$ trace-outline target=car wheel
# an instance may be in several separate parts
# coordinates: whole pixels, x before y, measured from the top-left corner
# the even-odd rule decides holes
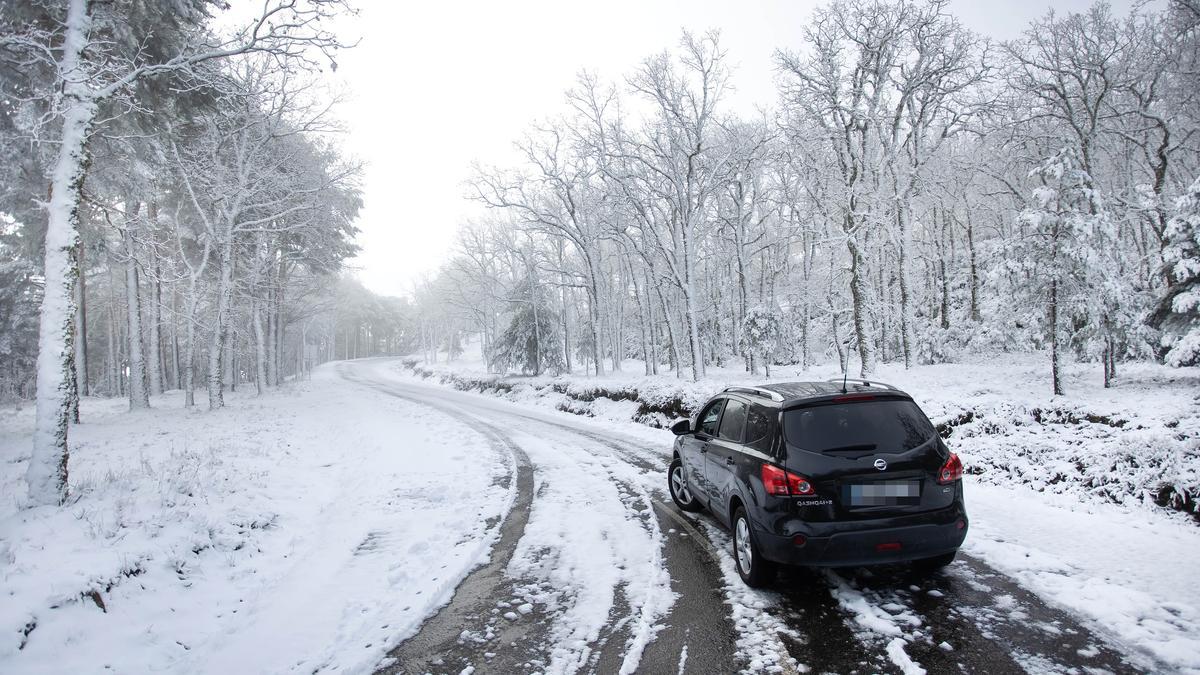
[[[952,552],[934,557],[916,560],[913,564],[915,570],[919,573],[933,573],[938,571],[952,563],[956,556],[957,550]]]
[[[695,512],[702,508],[688,487],[682,463],[679,458],[675,458],[670,465],[668,471],[668,487],[672,498],[677,507],[684,511]]]
[[[742,580],[750,587],[763,587],[774,577],[775,565],[761,556],[750,521],[744,509],[738,506],[732,519],[733,527],[733,541],[735,565]]]

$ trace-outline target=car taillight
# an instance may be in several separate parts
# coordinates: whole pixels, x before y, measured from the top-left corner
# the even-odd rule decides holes
[[[777,496],[805,496],[815,494],[815,490],[807,477],[789,472],[773,465],[763,463],[761,470],[762,483],[768,495]]]
[[[959,458],[955,453],[951,453],[947,460],[938,471],[937,480],[938,484],[949,484],[954,482],[960,480],[963,474],[963,466]]]

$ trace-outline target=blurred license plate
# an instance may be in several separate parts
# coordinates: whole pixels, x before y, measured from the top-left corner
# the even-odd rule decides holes
[[[870,506],[908,504],[916,503],[920,495],[920,481],[881,481],[864,484],[849,485],[849,506]]]

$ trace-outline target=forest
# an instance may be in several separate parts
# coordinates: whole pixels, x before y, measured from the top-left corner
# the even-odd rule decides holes
[[[735,364],[769,377],[772,365],[839,362],[844,370],[868,377],[880,362],[939,363],[991,352],[1046,352],[1047,389],[1061,395],[1060,365],[1066,358],[1095,364],[1113,386],[1127,361],[1153,359],[1182,367],[1200,360],[1200,3],[1182,0],[1120,14],[1101,2],[1080,13],[1045,14],[1014,41],[997,41],[964,28],[944,0],[836,0],[819,7],[773,57],[778,97],[747,117],[727,110],[736,78],[718,29],[692,34],[626,73],[581,72],[565,92],[562,110],[534,122],[515,144],[520,162],[477,166],[464,192],[480,214],[462,225],[453,254],[405,298],[381,297],[364,288],[347,268],[355,253],[362,166],[340,149],[337,98],[321,81],[348,43],[332,32],[331,21],[353,9],[340,0],[271,0],[232,30],[218,26],[225,4],[208,0],[170,2],[2,1],[0,9],[0,398],[38,400],[30,495],[54,502],[65,495],[67,434],[81,396],[127,397],[131,408],[148,407],[153,394],[181,388],[190,407],[201,391],[209,408],[223,407],[223,392],[240,387],[271,388],[328,360],[421,352],[431,361],[453,356],[476,334],[493,371],[606,374],[629,366],[699,381],[708,366]]]
[[[934,363],[995,351],[1046,351],[1048,388],[1063,394],[1058,365],[1067,357],[1093,363],[1113,385],[1124,361],[1149,358],[1187,366],[1200,356],[1197,323],[1200,73],[1199,4],[1185,0],[1121,15],[1102,2],[1081,13],[1045,14],[1015,40],[1000,43],[962,27],[945,2],[840,0],[819,7],[791,44],[774,52],[778,98],[754,117],[730,114],[723,105],[736,81],[718,31],[683,35],[678,44],[612,80],[584,70],[566,94],[563,112],[536,122],[517,143],[520,163],[478,167],[466,191],[485,211],[461,230],[457,252],[440,273],[419,285],[412,300],[425,359],[457,353],[463,334],[479,334],[493,370],[619,372],[625,359],[637,359],[646,373],[701,379],[708,365],[742,364],[748,372],[769,374],[770,365],[838,362],[865,377],[881,362]]]
[[[355,253],[361,165],[341,152],[336,103],[322,79],[347,44],[330,29],[331,21],[353,9],[340,0],[281,0],[266,3],[232,30],[217,27],[227,5],[206,0],[176,2],[27,2],[0,2],[0,143],[6,160],[0,169],[0,398],[36,398],[38,423],[29,475],[34,501],[61,499],[65,493],[68,424],[79,421],[79,396],[127,396],[131,409],[150,407],[150,396],[172,388],[186,391],[184,406],[194,406],[196,390],[206,393],[208,408],[221,408],[224,392],[241,386],[274,387],[287,378],[302,377],[318,362],[381,350],[402,351],[404,300],[376,297],[342,271]]]

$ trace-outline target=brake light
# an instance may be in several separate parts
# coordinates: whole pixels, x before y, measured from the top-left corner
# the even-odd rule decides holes
[[[871,394],[854,394],[850,395],[845,395],[833,398],[833,401],[840,402],[874,400],[875,396]]]
[[[959,458],[955,453],[951,453],[947,460],[938,471],[937,480],[938,484],[949,484],[954,482],[960,480],[963,474],[963,466]]]
[[[762,482],[768,495],[777,496],[806,496],[815,494],[815,490],[807,477],[789,472],[773,465],[764,463],[761,469]]]

